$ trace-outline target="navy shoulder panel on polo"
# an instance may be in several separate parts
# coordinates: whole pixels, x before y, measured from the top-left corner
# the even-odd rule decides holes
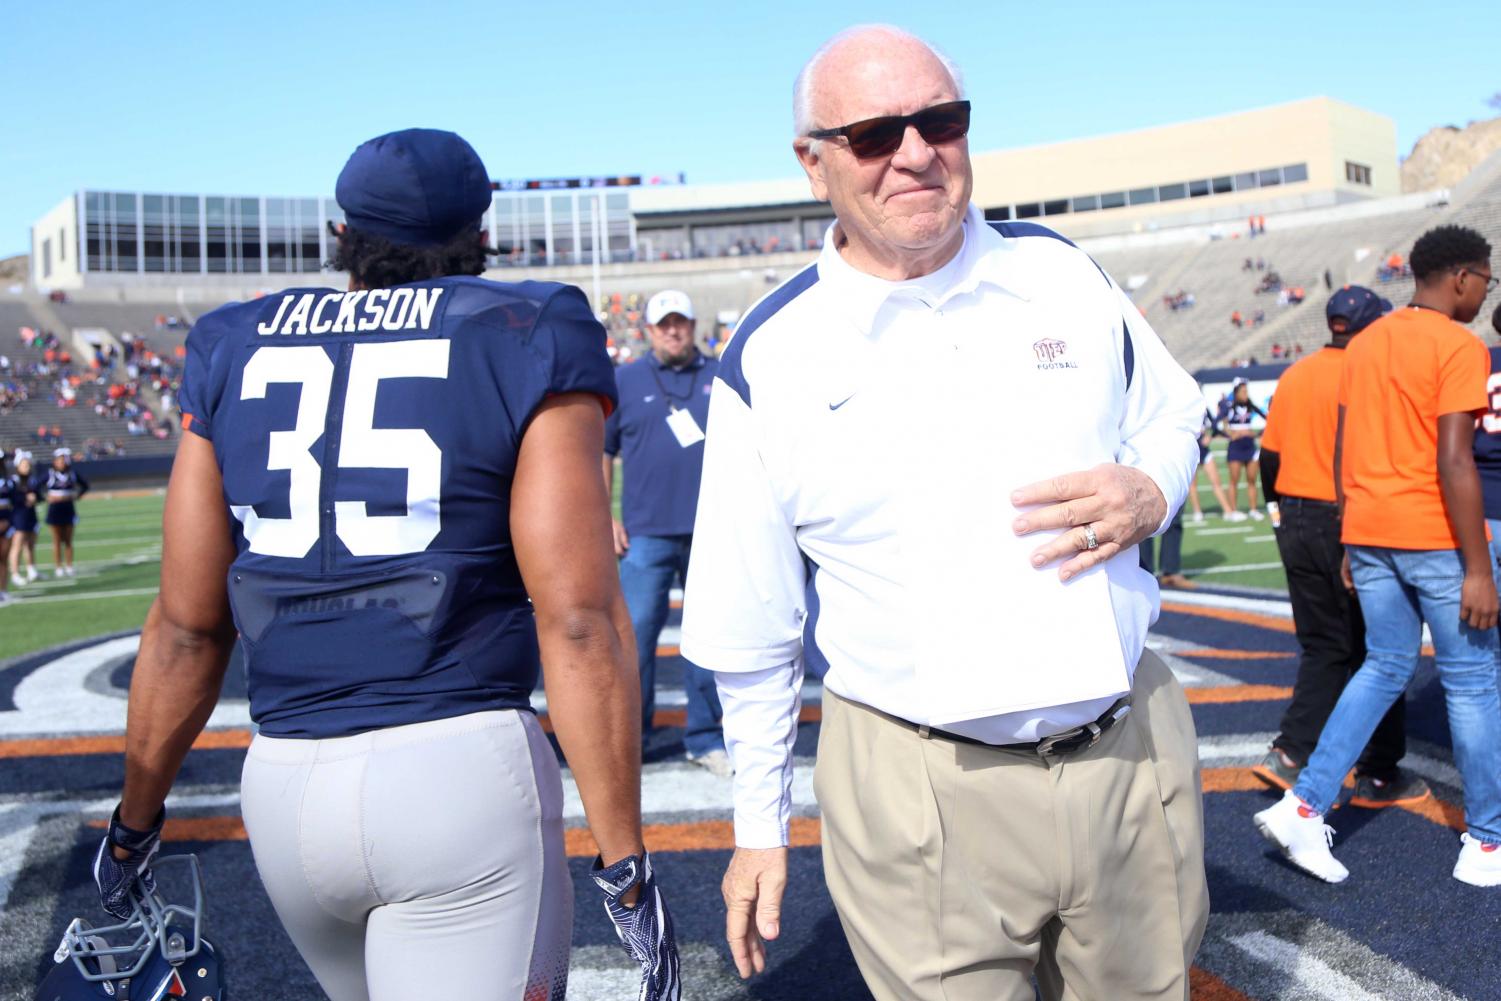
[[[987,223],[1001,236],[1007,238],[1037,237],[1048,238],[1059,241],[1079,251],[1075,243],[1061,234],[1039,224],[1028,222],[991,222]],[[1089,259],[1109,285],[1109,277],[1100,265],[1091,258]]]
[[[816,262],[807,267],[759,302],[743,319],[719,361],[718,377],[737,393],[747,406],[751,405],[750,388],[743,372],[742,359],[745,344],[754,331],[797,297],[817,283],[819,277]]]

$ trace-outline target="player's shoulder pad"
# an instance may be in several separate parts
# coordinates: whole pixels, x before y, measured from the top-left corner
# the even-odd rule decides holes
[[[594,314],[583,292],[575,286],[548,281],[498,282],[478,277],[460,276],[442,280],[454,297],[447,305],[446,320],[449,325],[471,322],[513,333],[525,339],[530,337],[543,313],[549,309],[575,320],[582,318],[594,319]]]

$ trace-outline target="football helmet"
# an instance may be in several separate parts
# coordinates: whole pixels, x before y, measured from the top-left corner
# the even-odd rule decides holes
[[[226,1001],[222,959],[213,945],[202,936],[204,892],[200,867],[194,854],[155,857],[150,869],[160,876],[163,870],[183,869],[192,889],[192,906],[166,901],[160,880],[151,890],[143,886],[142,874],[137,873],[135,891],[130,894],[132,914],[124,921],[95,928],[79,917],[68,925],[53,957],[54,963],[38,987],[36,1001],[168,1001],[181,998],[190,1001]]]

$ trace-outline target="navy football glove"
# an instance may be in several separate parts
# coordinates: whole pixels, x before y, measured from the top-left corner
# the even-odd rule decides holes
[[[160,848],[160,836],[165,817],[165,808],[160,811],[152,828],[145,831],[132,830],[120,822],[118,805],[112,816],[107,834],[102,841],[93,863],[93,873],[103,909],[118,920],[128,920],[132,914],[131,897],[133,893],[152,893],[155,889],[155,880],[149,869],[151,860]],[[128,858],[119,860],[111,849],[116,847],[129,851]]]
[[[605,895],[605,908],[618,936],[633,959],[640,964],[643,973],[637,1001],[679,1001],[681,996],[680,967],[672,921],[655,879],[649,855],[644,853],[640,856],[629,856],[608,867],[603,867],[601,858],[597,856],[591,868],[591,876]],[[625,906],[620,900],[633,887],[640,885],[637,903],[632,907]]]

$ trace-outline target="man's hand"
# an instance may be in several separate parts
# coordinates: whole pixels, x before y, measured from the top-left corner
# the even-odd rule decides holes
[[[1057,559],[1066,559],[1058,574],[1065,581],[1151,536],[1167,516],[1167,503],[1160,489],[1145,472],[1121,464],[1105,463],[1086,471],[1071,472],[1020,488],[1012,493],[1011,502],[1019,508],[1040,504],[1048,505],[1018,516],[1012,524],[1018,536],[1049,529],[1068,529],[1031,555],[1032,565],[1040,568]],[[1092,526],[1099,547],[1089,551],[1084,525]]]
[[[778,938],[781,901],[787,878],[787,848],[767,849],[736,848],[722,883],[722,892],[727,910],[726,935],[737,970],[742,980],[763,971],[766,964],[765,942]]]
[[[1351,563],[1348,551],[1345,551],[1342,557],[1340,572],[1340,578],[1347,591],[1354,593],[1356,590],[1351,567]]]
[[[629,548],[630,543],[628,534],[622,522],[612,518],[614,552],[617,558],[624,557]]]
[[[681,1001],[680,965],[671,917],[658,887],[648,853],[638,855],[628,856],[607,867],[597,856],[591,868],[591,876],[605,896],[605,908],[619,938],[632,958],[640,965],[642,977],[637,1001]],[[634,905],[627,902],[634,895]]]
[[[99,847],[93,865],[93,873],[103,909],[116,919],[127,920],[132,913],[131,897],[137,892],[137,875],[140,874],[139,887],[146,892],[152,892],[156,886],[148,866],[160,847],[160,836],[165,817],[165,810],[160,811],[154,824],[145,830],[127,828],[120,820],[120,812],[118,806],[112,817],[108,830]]]
[[[1464,574],[1461,593],[1461,620],[1477,630],[1490,630],[1495,628],[1498,618],[1498,593],[1488,565],[1479,572]]]

